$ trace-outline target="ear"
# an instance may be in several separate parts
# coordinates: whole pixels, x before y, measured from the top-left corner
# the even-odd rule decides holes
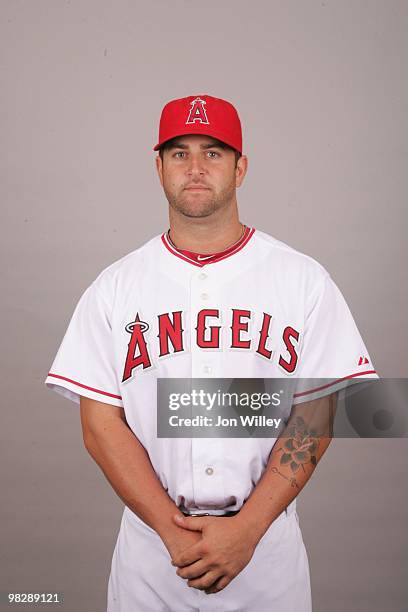
[[[155,159],[156,165],[156,167],[161,185],[163,186],[163,164],[160,155],[157,155]]]
[[[248,165],[248,159],[246,155],[242,155],[238,160],[237,162],[236,171],[236,188],[240,187],[245,177],[247,171]]]

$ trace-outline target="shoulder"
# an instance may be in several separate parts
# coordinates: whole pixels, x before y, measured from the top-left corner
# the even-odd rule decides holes
[[[150,239],[139,247],[116,260],[102,270],[90,285],[93,288],[99,293],[106,297],[107,300],[111,299],[114,295],[118,284],[129,278],[134,279],[138,272],[144,268],[147,261],[151,261],[156,255],[162,240],[162,234],[158,234]]]
[[[257,251],[256,255],[258,262],[264,259],[267,264],[275,274],[281,274],[291,278],[298,283],[302,281],[307,280],[319,285],[324,285],[330,274],[322,264],[312,257],[292,247],[286,243],[260,230],[256,230],[254,236],[256,243]]]

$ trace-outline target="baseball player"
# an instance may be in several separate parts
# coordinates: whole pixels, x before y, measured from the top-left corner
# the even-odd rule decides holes
[[[337,390],[354,381],[378,376],[344,298],[327,271],[317,261],[239,219],[236,191],[245,178],[248,160],[243,154],[241,124],[235,107],[227,101],[207,95],[193,95],[166,103],[160,118],[156,163],[159,179],[169,205],[169,229],[105,268],[81,295],[44,384],[79,405],[85,446],[125,505],[111,566],[106,609],[110,612],[208,611],[308,612],[312,609],[308,559],[296,510],[296,497],[311,475],[330,440],[317,439],[303,417],[291,418],[288,437],[239,438],[161,437],[157,435],[157,380],[165,378],[331,379],[320,387],[303,387],[293,401],[293,409],[323,401],[332,410]]]

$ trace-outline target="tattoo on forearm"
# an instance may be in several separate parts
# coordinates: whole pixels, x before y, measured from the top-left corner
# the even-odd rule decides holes
[[[289,481],[292,487],[295,487],[299,489],[299,485],[297,483],[295,478],[293,477],[290,478],[288,477],[278,470],[278,468],[274,466],[274,467],[270,468],[273,473],[277,473],[284,478]]]
[[[275,450],[274,453],[281,452],[280,461],[280,466],[285,467],[290,467],[292,474],[291,478],[284,474],[275,466],[271,468],[272,472],[280,475],[291,483],[291,487],[299,487],[294,476],[300,468],[305,472],[305,465],[310,464],[316,467],[317,463],[316,454],[318,448],[319,442],[316,431],[312,429],[308,430],[303,417],[297,416],[294,421],[288,429],[284,439],[282,439],[283,445]]]

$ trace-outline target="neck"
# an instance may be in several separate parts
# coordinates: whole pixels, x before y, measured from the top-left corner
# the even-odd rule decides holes
[[[229,211],[219,211],[207,217],[201,218],[186,217],[171,207],[169,209],[170,233],[170,238],[172,242],[177,248],[203,254],[209,254],[222,251],[238,241],[242,234],[243,230],[243,226],[239,221],[237,208],[235,207]]]

